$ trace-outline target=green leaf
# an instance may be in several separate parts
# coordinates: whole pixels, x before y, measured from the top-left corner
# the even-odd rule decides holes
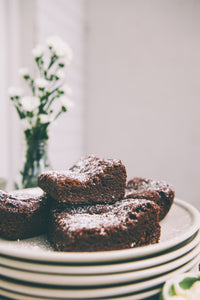
[[[176,295],[174,285],[171,285],[168,292],[169,296],[173,296]]]
[[[193,284],[197,281],[200,280],[200,279],[192,277],[188,277],[184,279],[184,280],[179,283],[180,287],[184,289],[190,289]]]

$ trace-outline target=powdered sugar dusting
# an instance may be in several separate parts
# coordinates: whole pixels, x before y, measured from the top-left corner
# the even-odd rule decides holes
[[[42,251],[47,252],[51,251],[50,252],[54,251],[54,250],[49,243],[46,235],[43,235],[32,238],[26,239],[18,239],[15,241],[1,240],[1,244],[5,242],[8,247],[12,247],[13,250],[16,250],[15,249],[20,251],[21,250],[31,251],[31,253],[36,252],[40,253]]]
[[[100,228],[100,233],[104,227],[108,227],[112,225],[114,223],[116,227],[122,221],[116,216],[110,213],[105,216],[106,215],[93,214],[95,215],[86,214],[82,214],[70,215],[65,219],[61,221],[66,223],[68,231],[73,231],[85,229],[88,230]]]
[[[82,183],[86,182],[94,177],[104,173],[106,168],[109,168],[121,165],[121,161],[116,159],[101,159],[91,155],[91,156],[82,157],[81,159],[68,170],[50,171],[43,173],[46,177],[50,176],[53,181],[63,181],[63,183],[66,179],[79,181]]]
[[[104,172],[105,168],[115,166],[120,166],[121,163],[120,160],[112,159],[101,159],[91,155],[91,156],[84,157],[79,160],[75,165],[70,168],[70,169],[72,172],[76,172],[80,174],[84,174],[90,177],[96,175],[100,174]]]
[[[70,209],[69,208],[60,212],[55,213],[57,220],[56,222],[67,232],[72,232],[78,230],[89,230],[96,229],[100,234],[104,234],[104,228],[123,226],[126,228],[127,224],[127,220],[130,216],[130,213],[137,218],[137,214],[143,211],[147,210],[147,203],[153,203],[147,200],[129,199],[118,201],[113,204],[105,204],[89,205],[74,207]],[[132,222],[137,222],[137,220],[134,221],[131,217]],[[152,205],[150,209],[153,209]]]
[[[56,180],[54,181],[58,180],[65,181],[67,177],[68,178],[72,180],[77,180],[81,182],[87,181],[89,178],[88,174],[80,173],[73,172],[69,170],[60,170],[58,171],[51,171],[45,172],[45,175],[49,176],[50,174],[51,179]]]
[[[151,179],[143,178],[136,178],[138,177],[134,178],[128,182],[126,192],[126,196],[127,196],[134,193],[137,194],[137,193],[148,192],[163,191],[167,193],[168,193],[173,189],[171,185],[168,184],[164,181],[159,181]]]

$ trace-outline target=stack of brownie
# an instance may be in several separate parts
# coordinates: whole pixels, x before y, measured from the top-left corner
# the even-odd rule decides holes
[[[120,160],[102,159],[92,156],[81,158],[70,170],[57,172],[52,171],[41,174],[38,179],[38,185],[41,188],[54,199],[50,213],[49,234],[49,239],[56,249],[60,251],[94,251],[120,249],[128,248],[157,243],[160,236],[160,227],[159,222],[166,214],[170,207],[174,197],[174,192],[168,185],[162,182],[156,182],[149,180],[136,178],[126,184],[126,171],[125,167]]]
[[[143,178],[135,178],[131,180],[126,185],[126,171],[125,167],[120,160],[106,159],[101,159],[94,156],[88,156],[79,160],[73,167],[66,171],[51,171],[42,173],[38,179],[38,185],[45,193],[43,197],[48,206],[44,220],[48,220],[48,238],[56,250],[61,251],[96,251],[113,250],[130,248],[157,243],[160,237],[160,226],[159,221],[163,219],[171,207],[174,197],[174,192],[172,188],[164,182],[150,180]],[[0,220],[2,215],[1,206],[1,194],[0,197]],[[38,213],[39,219],[41,219],[41,213]],[[0,222],[0,235],[1,233],[1,220]]]

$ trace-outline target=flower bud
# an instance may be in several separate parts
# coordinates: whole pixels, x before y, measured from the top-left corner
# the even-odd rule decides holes
[[[8,89],[8,93],[11,98],[14,98],[18,97],[18,98],[22,96],[23,92],[23,89],[16,87],[9,87]]]
[[[38,44],[34,49],[33,47],[32,53],[35,58],[40,58],[44,53],[44,47],[43,46]]]

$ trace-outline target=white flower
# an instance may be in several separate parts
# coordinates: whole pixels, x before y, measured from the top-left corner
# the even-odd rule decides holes
[[[26,96],[21,99],[21,104],[24,110],[27,111],[34,111],[40,104],[40,99],[38,97],[32,96],[34,97],[28,96]]]
[[[9,87],[8,89],[8,93],[10,97],[21,97],[23,93],[23,89],[16,87]]]
[[[40,121],[40,123],[43,124],[50,122],[51,122],[51,119],[49,115],[45,114],[41,114],[39,115]]]
[[[200,299],[200,282],[199,281],[195,281],[197,282],[193,283],[192,287],[190,288],[191,296],[195,297],[196,295],[196,299]],[[193,299],[195,299],[194,297]]]
[[[61,70],[58,70],[55,75],[57,76],[55,77],[58,77],[60,79],[64,79],[65,77],[65,72]]]
[[[30,73],[28,68],[20,68],[19,70],[19,74],[23,77],[28,75],[28,77]]]
[[[46,88],[48,84],[46,80],[43,78],[36,78],[35,81],[35,85],[39,88]]]
[[[34,49],[33,47],[32,53],[35,58],[37,58],[41,57],[44,53],[44,47],[42,45],[38,44]]]
[[[71,87],[65,84],[66,85],[63,85],[61,89],[64,93],[66,95],[70,96],[72,93]]]
[[[26,130],[31,128],[31,126],[27,118],[23,118],[22,120],[21,118],[21,123],[23,130]]]
[[[63,96],[60,97],[61,105],[66,108],[70,108],[73,107],[73,103],[70,98]]]
[[[60,37],[56,36],[52,36],[47,39],[47,44],[49,48],[53,50],[56,55],[56,56],[65,58],[65,59],[68,63],[72,60],[73,54],[71,49],[67,43],[63,41]]]

